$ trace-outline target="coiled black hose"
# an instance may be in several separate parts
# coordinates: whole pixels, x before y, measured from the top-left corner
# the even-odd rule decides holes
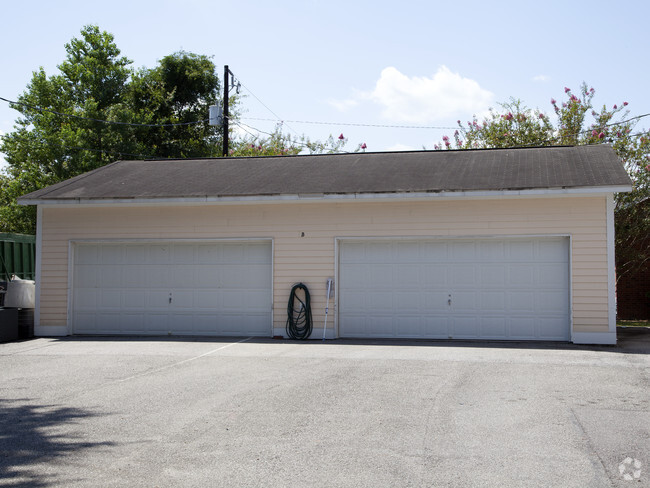
[[[285,328],[288,336],[292,339],[297,340],[306,340],[310,335],[312,331],[312,316],[310,302],[310,295],[307,287],[302,283],[298,283],[292,287],[288,303],[287,310],[288,317]],[[295,293],[301,289],[304,293],[304,301]]]

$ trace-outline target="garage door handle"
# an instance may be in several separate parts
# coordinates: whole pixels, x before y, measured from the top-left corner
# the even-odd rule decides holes
[[[172,295],[170,292],[169,298],[169,302],[171,305],[172,301]]]

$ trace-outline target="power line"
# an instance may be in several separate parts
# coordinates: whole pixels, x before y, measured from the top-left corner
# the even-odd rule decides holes
[[[323,125],[344,126],[363,127],[386,128],[413,129],[447,130],[454,130],[459,127],[424,126],[399,125],[379,124],[353,123],[337,122],[324,122],[316,121],[294,120],[288,120],[282,122],[300,123],[304,124]],[[272,121],[275,119],[247,117],[241,117],[242,119],[247,120]]]
[[[254,137],[259,137],[255,134],[254,134],[245,128],[247,127],[258,132],[269,136],[273,136],[273,134],[243,123],[239,121],[233,121],[236,125],[240,126],[243,130],[249,134]],[[297,141],[291,141],[291,143],[309,149],[313,149],[309,144]],[[336,148],[322,147],[323,150],[331,151],[337,153],[349,153],[346,151],[342,151]]]
[[[115,121],[111,121],[76,115],[63,113],[49,109],[34,106],[21,102],[12,101],[2,97],[0,97],[1,100],[11,104],[20,105],[39,112],[44,112],[51,113],[56,115],[101,123],[116,125],[146,127],[170,127],[194,125],[208,122],[209,119],[204,119],[197,121],[177,123],[161,124],[152,124],[138,123]]]
[[[245,88],[253,97],[273,115],[276,117],[275,121],[278,121],[284,124],[292,121],[286,121],[282,119],[272,110],[258,97],[245,85],[243,84],[239,78],[237,78],[238,82],[242,84],[240,85]],[[299,135],[297,131],[295,131],[290,125],[286,124],[287,127],[297,135]],[[275,120],[273,119],[266,119],[269,120]]]

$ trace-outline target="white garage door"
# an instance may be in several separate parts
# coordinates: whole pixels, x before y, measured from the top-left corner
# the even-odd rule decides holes
[[[539,238],[420,240],[342,240],[340,247],[339,333],[341,337],[380,337],[526,340],[569,340],[570,330],[569,307],[569,238]]]
[[[117,334],[242,335],[271,336],[271,316],[272,296],[271,241],[223,241],[219,242],[175,243],[110,243],[76,244],[74,249],[72,310],[73,330],[75,334]]]

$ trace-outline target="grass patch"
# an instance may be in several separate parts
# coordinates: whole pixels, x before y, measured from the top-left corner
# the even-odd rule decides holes
[[[628,327],[650,327],[650,321],[648,320],[617,320],[617,326]]]

